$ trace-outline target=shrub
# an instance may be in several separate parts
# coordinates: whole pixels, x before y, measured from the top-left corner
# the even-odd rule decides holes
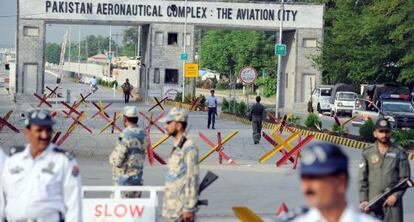
[[[268,76],[266,77],[259,77],[256,83],[260,88],[261,93],[266,97],[269,97],[276,94],[276,78],[270,77],[272,76]]]
[[[376,141],[375,140],[374,135],[373,137],[373,132],[375,128],[374,122],[370,119],[369,119],[365,121],[363,125],[361,125],[359,131],[359,135],[363,137],[365,141],[372,142]]]
[[[395,143],[397,143],[402,147],[405,149],[410,149],[414,148],[414,130],[396,130],[392,132],[392,137]]]
[[[182,92],[177,92],[176,96],[174,100],[174,101],[179,102],[181,102],[182,98]]]
[[[220,81],[215,85],[215,89],[220,90],[230,89],[229,88],[229,83],[224,81]]]
[[[238,103],[236,99],[232,99],[231,101],[230,99],[229,106],[229,112],[233,113],[237,113],[236,112],[238,108]]]
[[[318,115],[313,113],[310,113],[305,120],[305,127],[310,128],[311,128],[315,129],[319,127],[320,129],[322,126],[322,121],[321,123],[320,119]]]
[[[245,102],[241,101],[237,106],[237,113],[244,116],[244,114],[245,116],[248,109],[247,104]]]
[[[344,135],[342,134],[347,133],[348,130],[347,129],[344,125],[339,125],[336,123],[335,122],[332,126],[332,131],[337,133],[341,135]]]
[[[287,123],[290,124],[299,125],[300,123],[301,118],[297,116],[293,115],[290,115],[287,119]]]
[[[227,99],[225,98],[223,98],[223,100],[221,104],[221,110],[224,112],[229,112],[229,103]]]
[[[206,99],[206,97],[202,94],[200,94],[199,99],[199,104],[201,105],[205,105]]]

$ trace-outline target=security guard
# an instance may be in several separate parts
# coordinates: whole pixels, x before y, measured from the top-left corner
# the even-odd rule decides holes
[[[174,138],[174,143],[168,163],[168,171],[166,176],[164,200],[162,215],[169,221],[175,221],[180,217],[185,221],[194,221],[197,208],[199,180],[199,173],[198,150],[193,141],[185,137],[185,130],[187,126],[187,119],[188,117],[184,110],[180,108],[173,108],[161,121],[166,123],[166,130],[168,134]]]
[[[265,107],[261,104],[260,105],[261,98],[262,97],[258,96],[256,98],[256,104],[254,104],[251,108],[249,115],[249,118],[252,122],[253,136],[254,144],[258,144],[260,142],[261,136],[262,126],[262,122],[266,117]]]
[[[303,148],[301,155],[300,171],[301,179],[301,188],[309,209],[305,208],[301,211],[294,211],[286,213],[279,218],[279,221],[310,222],[380,222],[369,215],[361,213],[350,206],[346,200],[346,192],[348,188],[349,181],[348,164],[348,159],[338,146],[325,142],[323,143],[314,143]],[[299,216],[294,214],[298,212]]]
[[[8,221],[45,221],[49,222],[72,221],[77,222],[82,221],[82,214],[81,181],[79,173],[79,166],[72,154],[59,148],[51,142],[53,121],[50,113],[46,110],[34,110],[28,114],[25,124],[24,134],[29,141],[28,145],[20,151],[14,150],[6,161],[2,176],[0,202],[5,206],[2,210],[2,217]]]
[[[402,198],[404,191],[397,192],[390,196],[386,199],[382,208],[372,209],[367,209],[368,201],[385,190],[385,188],[395,185],[402,179],[410,177],[410,168],[408,158],[408,156],[404,150],[391,143],[391,127],[389,121],[381,117],[376,123],[375,127],[374,136],[376,139],[376,144],[367,148],[362,152],[362,159],[359,165],[359,191],[360,209],[371,214],[385,222],[403,222],[403,203]]]
[[[125,128],[120,135],[116,146],[110,155],[109,159],[110,163],[113,167],[113,179],[116,185],[131,186],[138,186],[143,184],[143,168],[145,159],[147,143],[146,134],[144,130],[138,127],[138,111],[136,107],[132,106],[128,106],[124,108],[124,116],[123,121]],[[122,192],[122,198],[139,198],[142,192],[131,191],[129,192]]]

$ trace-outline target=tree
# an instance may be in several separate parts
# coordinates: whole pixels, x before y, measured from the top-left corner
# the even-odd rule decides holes
[[[97,54],[102,53],[109,51],[109,37],[105,37],[105,38],[99,35],[99,36],[90,35],[85,38],[86,39],[81,40],[80,45],[80,60],[86,60],[87,58]],[[77,61],[78,57],[79,47],[79,43],[77,42],[73,42],[70,44],[71,50],[71,61]],[[111,52],[115,52],[116,47],[120,48],[119,47],[113,39],[111,39]],[[65,53],[65,59],[67,59],[69,55],[69,50],[67,49]]]
[[[45,57],[46,61],[50,63],[59,64],[60,59],[61,47],[59,44],[55,43],[47,43],[46,46],[45,53]]]
[[[344,82],[356,85],[363,83],[382,83],[397,82],[414,85],[414,72],[413,68],[414,62],[414,40],[412,37],[414,33],[414,2],[409,0],[361,0],[357,1],[353,0],[347,0],[345,1],[327,1],[332,3],[326,12],[325,17],[325,23],[324,42],[322,48],[322,54],[315,59],[315,61],[323,71],[324,82],[332,84],[339,82]]]
[[[266,70],[270,76],[274,76],[276,65],[274,53],[274,43],[275,39],[274,35],[266,36],[264,32],[252,31],[240,31],[214,30],[208,30],[203,37],[202,42],[200,55],[201,57],[200,63],[201,67],[212,69],[224,74],[237,74],[244,66],[251,66],[257,69],[260,74],[262,70]]]
[[[124,30],[123,39],[123,52],[126,56],[131,57],[135,56],[136,55],[137,45],[138,34],[138,30],[135,26],[134,28],[131,28]]]

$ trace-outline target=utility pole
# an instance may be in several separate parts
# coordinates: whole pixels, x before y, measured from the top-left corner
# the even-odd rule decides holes
[[[279,113],[280,89],[281,83],[280,85],[281,75],[282,57],[282,55],[278,55],[277,75],[276,92],[275,111],[275,117],[278,118],[279,118]],[[279,39],[278,44],[282,44],[283,27],[284,13],[284,0],[282,0],[281,7],[281,14],[279,30]]]
[[[184,37],[183,46],[183,53],[186,54],[186,48],[187,24],[187,0],[185,0],[185,17],[184,28],[184,32],[183,39]],[[185,94],[185,66],[186,62],[187,61],[183,60],[183,68],[182,66],[183,71],[182,82],[182,102],[184,102]]]
[[[111,77],[111,59],[112,61],[111,49],[112,33],[112,29],[110,24],[109,30],[110,34],[109,32],[109,50],[107,58],[108,56],[108,76]]]
[[[80,78],[80,61],[81,55],[80,57],[81,49],[81,27],[79,24],[78,29],[78,75]]]

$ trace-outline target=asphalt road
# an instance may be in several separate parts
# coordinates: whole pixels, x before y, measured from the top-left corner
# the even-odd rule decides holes
[[[204,141],[199,138],[198,134],[203,133],[215,143],[219,131],[224,137],[234,131],[238,131],[237,135],[224,146],[224,152],[236,161],[237,165],[218,164],[217,154],[213,153],[207,160],[200,165],[202,176],[209,169],[219,175],[219,179],[204,192],[201,198],[207,198],[210,204],[206,207],[202,207],[199,212],[200,221],[236,221],[231,208],[237,206],[246,206],[266,219],[266,221],[271,221],[280,204],[285,203],[291,208],[305,205],[300,190],[300,184],[298,170],[292,169],[292,164],[286,164],[280,167],[275,167],[275,162],[280,159],[281,155],[277,154],[264,164],[259,164],[258,159],[265,153],[273,148],[266,140],[254,146],[251,136],[251,130],[249,126],[221,119],[217,119],[216,130],[210,130],[206,128],[207,117],[206,113],[192,112],[189,117],[191,128],[189,135],[197,144],[200,154],[206,153],[210,148]],[[99,117],[91,118],[92,114],[96,112],[96,108],[88,104],[82,104],[79,109],[87,113],[87,118],[83,123],[92,130],[91,134],[79,126],[63,145],[64,149],[75,151],[80,164],[83,185],[112,185],[112,171],[108,161],[108,155],[112,151],[119,133],[111,134],[108,130],[103,133],[98,132],[107,123]],[[360,150],[343,147],[350,160],[350,179],[347,197],[349,203],[355,206],[358,201],[357,181],[358,165],[361,154]],[[11,104],[3,90],[0,90],[0,115],[2,116],[9,110],[15,110],[9,121],[20,129],[24,128],[23,120],[18,114],[24,111],[23,105],[34,107],[38,103],[34,98],[31,104]],[[166,167],[159,164],[151,165],[147,162],[144,169],[144,184],[150,186],[163,186]],[[14,145],[23,145],[26,140],[22,133],[17,134],[6,128],[0,134],[0,145],[5,150]],[[414,221],[414,191],[409,189],[404,196],[405,204],[404,212],[406,221]],[[66,131],[72,120],[59,114],[56,119],[55,131]],[[171,138],[155,150],[162,158],[167,159],[171,148]],[[120,103],[115,103],[106,110],[110,113],[122,111],[124,104]],[[101,89],[95,96],[99,98],[111,97],[112,90],[108,89]],[[157,129],[152,126],[151,135],[152,142],[158,140],[163,134]],[[83,89],[88,86],[64,82],[64,87],[69,87],[75,91]],[[145,113],[149,106],[141,103],[131,103],[136,106]],[[141,117],[139,124],[143,127],[147,126],[147,121]],[[158,108],[152,113],[156,117],[162,113]],[[61,110],[65,107],[54,105],[53,110]],[[47,83],[53,84],[53,78],[47,77]],[[322,117],[326,122],[330,121],[328,117]],[[286,139],[289,135],[283,135]],[[414,170],[413,164],[410,169]]]

